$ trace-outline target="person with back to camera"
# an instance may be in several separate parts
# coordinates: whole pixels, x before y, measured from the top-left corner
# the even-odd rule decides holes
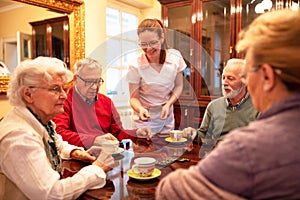
[[[93,187],[103,187],[106,183],[106,173],[114,164],[114,160],[112,156],[102,152],[97,159],[88,152],[84,151],[83,148],[71,145],[62,140],[61,136],[55,132],[55,125],[51,119],[58,114],[63,112],[63,104],[67,96],[64,90],[65,84],[72,80],[73,76],[72,72],[67,69],[65,63],[55,58],[39,57],[38,58],[21,62],[17,67],[12,76],[9,84],[8,95],[10,103],[14,108],[4,117],[0,123],[0,199],[12,199],[16,200],[25,199],[75,199],[87,190]],[[71,177],[65,179],[61,179],[62,171],[62,158],[81,160],[92,164],[84,167]]]
[[[95,60],[91,58],[84,58],[76,62],[74,66],[75,74],[75,86],[70,89],[64,104],[64,112],[53,119],[53,120],[57,125],[56,130],[63,138],[71,144],[83,147],[87,149],[94,145],[101,145],[108,140],[115,142],[121,141],[123,139],[133,139],[136,137],[146,137],[150,140],[152,133],[149,127],[142,127],[136,130],[123,130],[122,123],[120,117],[111,99],[99,92],[99,88],[104,81],[101,77],[102,71],[102,66]]]
[[[233,58],[228,60],[222,74],[222,89],[223,97],[221,97],[211,101],[208,105],[205,111],[203,119],[199,129],[197,131],[198,137],[204,139],[203,141],[209,141],[213,144],[218,141],[222,140],[228,132],[236,128],[245,126],[258,117],[259,113],[253,105],[245,84],[241,80],[240,75],[242,71],[245,64],[245,60],[236,58]],[[196,131],[194,128],[189,127],[184,130],[185,134],[193,132],[195,135]]]
[[[155,133],[168,133],[174,129],[174,123],[173,104],[179,97],[183,88],[183,79],[182,72],[185,68],[186,64],[181,55],[180,52],[174,49],[167,49],[166,36],[162,22],[157,19],[145,19],[139,24],[137,32],[139,39],[139,45],[143,51],[138,58],[133,61],[129,66],[127,77],[127,80],[129,84],[130,98],[130,104],[134,111],[133,121],[136,127],[150,126],[151,130]]]
[[[259,16],[245,29],[239,35],[239,40],[236,47],[239,52],[245,52],[245,58],[246,62],[241,77],[246,84],[254,105],[261,113],[257,120],[250,122],[248,126],[236,129],[227,134],[223,141],[205,158],[187,170],[177,170],[160,181],[156,191],[156,199],[281,199],[300,199],[300,137],[299,133],[300,125],[300,56],[300,12],[284,9],[265,13]]]

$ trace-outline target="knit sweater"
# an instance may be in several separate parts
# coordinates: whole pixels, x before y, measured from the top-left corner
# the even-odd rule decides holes
[[[199,137],[211,137],[214,139],[221,139],[230,131],[236,128],[245,126],[258,117],[259,113],[254,107],[252,103],[251,97],[247,98],[245,102],[242,103],[239,107],[234,110],[230,109],[227,105],[227,101],[225,97],[221,97],[214,100],[209,103],[206,109],[203,120],[199,129],[198,128]]]

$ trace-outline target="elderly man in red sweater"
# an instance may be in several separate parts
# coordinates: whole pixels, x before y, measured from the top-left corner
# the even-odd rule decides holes
[[[133,139],[136,137],[144,137],[151,138],[152,133],[149,127],[145,127],[137,130],[124,130],[118,113],[111,99],[102,94],[98,93],[100,85],[103,83],[103,79],[101,78],[102,68],[100,64],[95,60],[90,58],[84,58],[84,59],[77,61],[74,66],[75,74],[75,86],[70,89],[68,94],[67,99],[64,103],[64,113],[60,114],[53,120],[56,124],[56,132],[62,135],[63,139],[67,141],[71,144],[83,147],[87,149],[98,142],[104,139],[118,140],[127,139]]]

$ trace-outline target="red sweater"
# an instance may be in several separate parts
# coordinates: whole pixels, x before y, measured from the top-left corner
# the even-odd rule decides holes
[[[56,124],[56,132],[62,136],[64,140],[74,145],[83,147],[87,149],[93,145],[93,142],[96,136],[103,135],[107,133],[111,133],[112,134],[121,141],[123,139],[134,139],[135,131],[137,130],[124,130],[121,122],[120,117],[111,99],[99,93],[97,101],[93,104],[89,104],[84,101],[77,93],[73,86],[70,90],[64,103],[64,110],[65,112],[55,117],[53,120]]]

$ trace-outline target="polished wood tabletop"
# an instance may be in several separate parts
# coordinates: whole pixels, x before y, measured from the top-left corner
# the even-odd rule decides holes
[[[112,170],[108,172],[107,183],[103,188],[92,190],[88,190],[77,199],[117,199],[115,200],[124,199],[155,199],[155,189],[161,179],[163,178],[171,172],[179,168],[186,168],[197,163],[206,152],[210,150],[210,147],[201,147],[201,142],[188,140],[182,143],[170,143],[165,140],[167,138],[156,135],[149,142],[145,139],[138,139],[134,141],[128,140],[123,140],[124,150],[122,153],[114,155],[116,162],[116,166]],[[146,180],[135,179],[128,176],[127,171],[131,169],[134,159],[140,157],[146,157],[144,156],[156,158],[157,162],[155,167],[161,171],[160,176]],[[64,177],[71,176],[87,164],[77,161],[71,161],[63,161],[64,173]]]

